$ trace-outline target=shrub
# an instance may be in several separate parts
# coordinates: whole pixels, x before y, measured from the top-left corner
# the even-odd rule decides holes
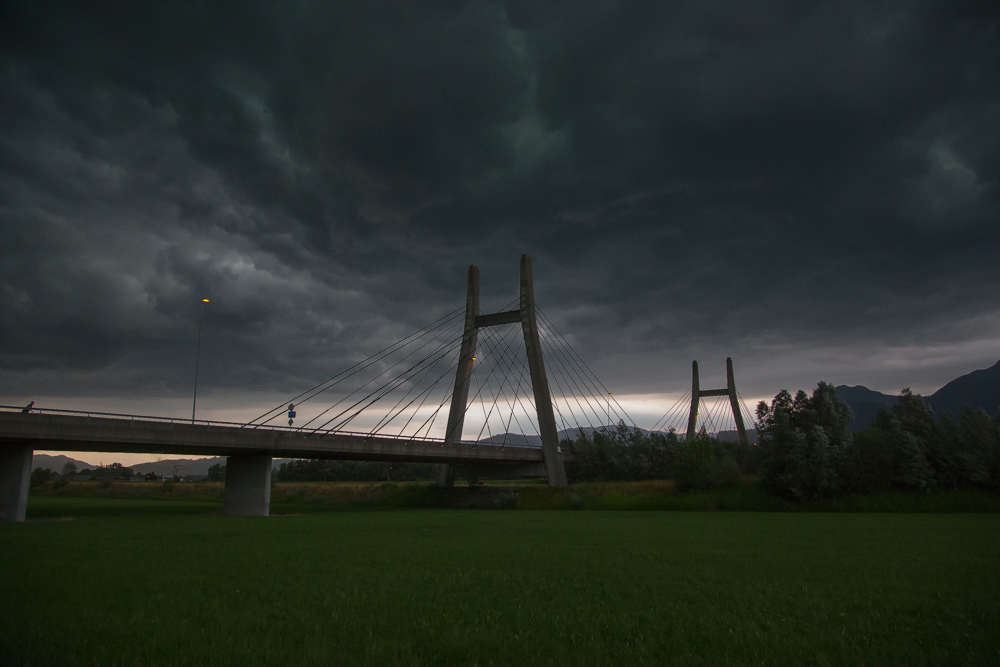
[[[715,457],[711,440],[703,429],[695,437],[679,446],[677,450],[675,472],[675,480],[679,491],[704,490],[712,488],[719,476],[719,467]]]
[[[676,433],[645,433],[637,429],[631,429],[622,423],[612,431],[595,431],[588,435],[580,432],[575,441],[564,440],[560,446],[574,454],[574,460],[567,465],[567,473],[572,481],[634,481],[648,479],[669,479],[674,475],[675,451],[679,443]]]
[[[36,467],[31,473],[29,481],[29,487],[37,487],[46,482],[54,480],[54,473],[48,469],[43,469],[40,467]]]

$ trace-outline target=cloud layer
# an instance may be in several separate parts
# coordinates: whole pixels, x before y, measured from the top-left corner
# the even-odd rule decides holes
[[[686,386],[692,357],[707,371],[733,355],[748,395],[831,380],[891,390],[905,384],[928,389],[999,358],[1000,205],[1000,11],[994,3],[734,3],[502,2],[404,3],[40,3],[11,1],[0,9],[0,358],[3,396],[84,395],[175,397],[189,392],[201,297],[213,300],[205,312],[204,382],[217,396],[252,391],[294,392],[461,305],[468,263],[482,268],[484,310],[516,297],[518,256],[533,255],[538,301],[605,380],[622,394],[673,391]]]

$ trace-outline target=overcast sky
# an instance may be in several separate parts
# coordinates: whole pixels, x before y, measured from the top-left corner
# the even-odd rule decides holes
[[[291,395],[463,304],[468,264],[481,267],[483,311],[495,310],[517,296],[519,256],[533,256],[537,301],[616,395],[656,402],[690,386],[690,361],[700,360],[704,386],[724,385],[725,357],[734,357],[741,394],[751,399],[831,381],[896,393],[903,385],[925,393],[1000,358],[1000,6],[996,1],[888,2],[335,2],[6,2],[0,11],[0,398],[118,409],[137,404],[168,414],[189,412],[200,298],[212,299],[205,312],[200,403],[210,416],[237,416],[273,396]]]

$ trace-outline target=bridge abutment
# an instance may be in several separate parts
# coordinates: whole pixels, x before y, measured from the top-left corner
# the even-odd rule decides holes
[[[227,457],[223,511],[224,515],[243,516],[270,516],[271,459],[270,455],[233,455]]]
[[[32,446],[8,446],[0,449],[0,522],[23,522],[25,518],[33,452]]]

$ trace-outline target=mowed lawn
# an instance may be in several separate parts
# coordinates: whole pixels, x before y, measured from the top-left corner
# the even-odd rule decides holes
[[[1000,664],[1000,518],[996,515],[424,510],[344,512],[263,518],[221,517],[218,503],[200,503],[33,498],[30,514],[73,518],[0,525],[0,664],[7,665],[763,665],[947,665]]]

